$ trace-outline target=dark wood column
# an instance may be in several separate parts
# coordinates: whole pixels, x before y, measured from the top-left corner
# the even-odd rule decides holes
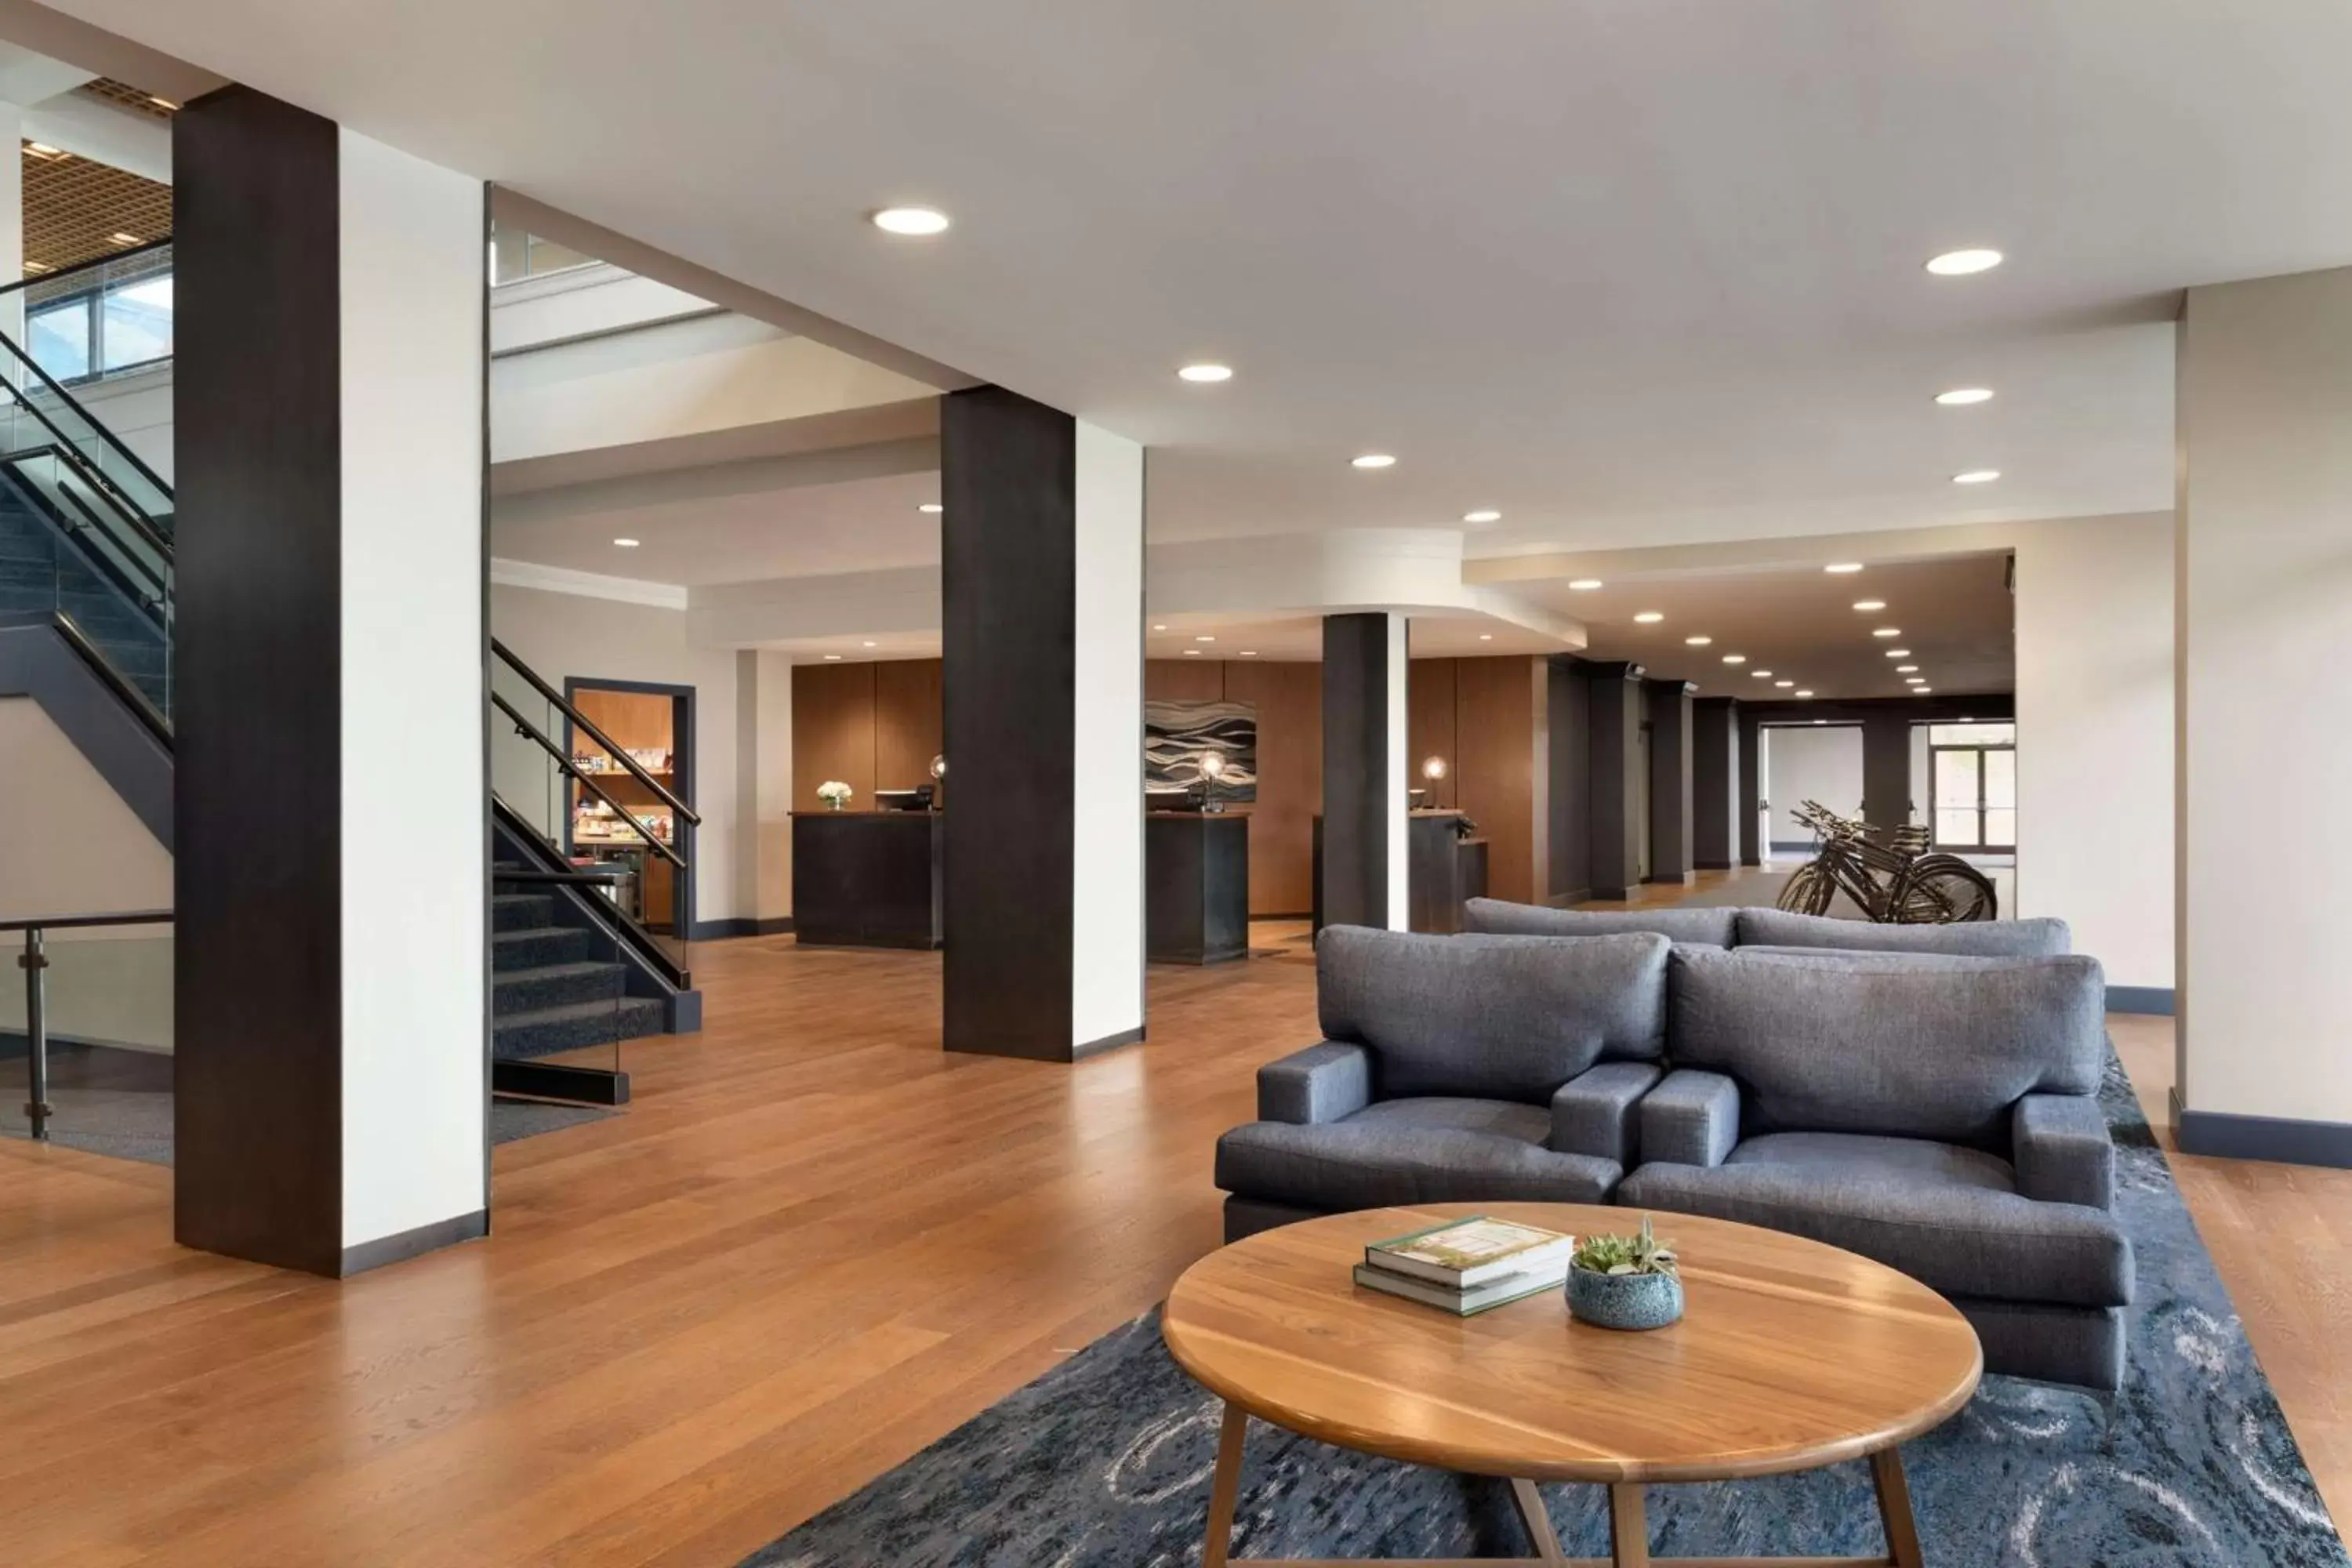
[[[954,392],[941,398],[943,663],[942,729],[950,777],[942,817],[943,1044],[950,1050],[1063,1061],[1142,1037],[1141,452],[1131,448],[1133,474],[1110,476],[1114,492],[1132,479],[1132,515],[1081,515],[1101,497],[1101,486],[1079,479],[1099,437],[1067,414],[996,386]],[[1087,714],[1093,686],[1081,697],[1081,662],[1132,665],[1130,713]],[[1126,607],[1099,605],[1098,554],[1133,558]],[[1087,986],[1105,980],[1133,999],[1105,1026],[1087,1005]],[[1103,790],[1079,790],[1108,723],[1117,754]],[[1118,938],[1108,959],[1087,959],[1088,945],[1106,934]],[[1077,892],[1082,853],[1088,888],[1083,906]]]
[[[1405,826],[1403,617],[1381,612],[1326,616],[1323,629],[1323,814],[1321,910],[1324,922],[1403,930],[1407,922],[1403,870]]]
[[[1738,727],[1737,847],[1741,866],[1762,866],[1765,847],[1761,841],[1761,724],[1752,710],[1740,713]]]
[[[1549,815],[1549,902],[1572,905],[1591,896],[1591,731],[1589,689],[1581,661],[1564,655],[1550,658],[1547,673]]]
[[[1645,680],[1645,699],[1652,731],[1649,776],[1651,845],[1649,882],[1685,883],[1691,879],[1694,833],[1693,687],[1682,681]]]
[[[1910,722],[1906,716],[1895,713],[1874,713],[1864,721],[1864,816],[1872,826],[1888,829],[1900,826],[1910,821]]]
[[[1635,793],[1649,787],[1640,767],[1640,731],[1644,718],[1641,666],[1622,662],[1589,664],[1588,714],[1590,722],[1591,892],[1595,899],[1624,899],[1640,879],[1639,814]]]
[[[1694,820],[1692,864],[1696,869],[1727,869],[1734,867],[1739,851],[1737,776],[1739,759],[1738,700],[1728,697],[1701,697],[1693,702],[1692,794]]]

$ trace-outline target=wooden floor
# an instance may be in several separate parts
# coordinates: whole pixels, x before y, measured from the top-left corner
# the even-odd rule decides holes
[[[1159,1300],[1178,1271],[1219,1240],[1210,1157],[1215,1132],[1252,1113],[1252,1068],[1318,1035],[1304,929],[1260,926],[1255,939],[1276,955],[1207,971],[1152,970],[1150,1042],[1073,1067],[946,1058],[937,1049],[938,956],[796,950],[788,938],[750,939],[700,950],[710,1028],[629,1047],[638,1101],[625,1115],[498,1149],[492,1237],[338,1285],[177,1250],[170,1241],[168,1172],[0,1140],[0,1564],[336,1565],[729,1564]],[[2181,1182],[2334,1510],[2352,1505],[2352,1173],[2183,1159]],[[2170,1059],[2168,1020],[2115,1020],[2142,1093],[2159,1105]]]

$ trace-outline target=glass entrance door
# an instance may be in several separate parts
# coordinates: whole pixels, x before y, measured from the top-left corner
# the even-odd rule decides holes
[[[1935,847],[1958,853],[2013,851],[2016,844],[2016,786],[2014,724],[1953,724],[1930,727],[1930,807]]]

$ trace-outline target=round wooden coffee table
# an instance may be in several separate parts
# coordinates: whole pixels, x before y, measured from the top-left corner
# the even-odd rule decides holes
[[[1613,1565],[1650,1565],[1642,1485],[1759,1477],[1870,1458],[1889,1552],[1879,1558],[1671,1559],[1687,1568],[1766,1561],[1781,1564],[1874,1563],[1916,1568],[1923,1563],[1897,1446],[1948,1418],[1969,1399],[1983,1368],[1975,1331],[1948,1302],[1906,1275],[1832,1247],[1752,1226],[1675,1215],[1656,1215],[1657,1232],[1680,1253],[1687,1307],[1681,1323],[1648,1333],[1609,1331],[1572,1321],[1558,1289],[1465,1320],[1353,1284],[1365,1244],[1478,1213],[1573,1233],[1630,1232],[1641,1216],[1633,1209],[1538,1203],[1399,1207],[1324,1217],[1261,1233],[1215,1252],[1190,1268],[1169,1294],[1162,1331],[1175,1360],[1226,1404],[1210,1504],[1204,1568],[1227,1568],[1248,1416],[1337,1446],[1401,1460],[1507,1479],[1538,1553],[1520,1563],[1567,1564],[1534,1482],[1583,1482],[1609,1487]]]

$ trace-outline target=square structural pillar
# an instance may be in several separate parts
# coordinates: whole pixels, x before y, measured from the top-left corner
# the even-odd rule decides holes
[[[175,896],[175,1230],[184,1245],[321,1274],[343,1275],[485,1232],[488,1214],[488,772],[485,506],[486,187],[253,90],[232,86],[189,102],[174,120],[176,324]],[[409,826],[388,856],[384,830]]]
[[[1000,387],[955,391],[941,399],[944,755],[950,772],[944,818],[944,1047],[950,1050],[1067,1062],[1144,1036],[1143,605],[1144,449],[1137,444]]]
[[[1692,866],[1696,869],[1718,870],[1734,868],[1740,853],[1738,796],[1740,757],[1738,699],[1718,696],[1696,698],[1693,703],[1692,788],[1693,802]]]
[[[1642,841],[1642,793],[1650,787],[1643,762],[1643,693],[1642,666],[1622,662],[1598,662],[1588,665],[1590,847],[1590,892],[1595,900],[1624,900],[1643,878],[1646,847]]]
[[[1324,923],[1408,930],[1408,824],[1407,618],[1402,615],[1375,612],[1326,616],[1323,626],[1323,824],[1319,907]]]
[[[1911,720],[1907,714],[1873,712],[1864,720],[1864,817],[1870,826],[1891,832],[1910,823],[1914,806],[1911,792]]]
[[[1691,881],[1694,832],[1694,688],[1684,681],[1654,679],[1644,682],[1651,733],[1650,762],[1650,867],[1646,881],[1684,884]]]

